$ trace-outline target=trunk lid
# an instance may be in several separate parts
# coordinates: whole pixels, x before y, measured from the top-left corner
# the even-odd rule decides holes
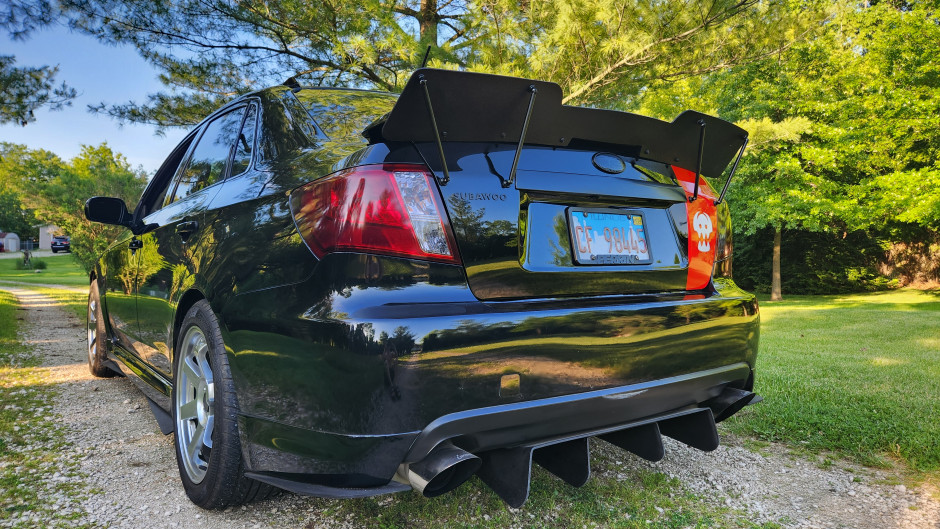
[[[440,187],[471,290],[477,298],[486,300],[636,294],[687,289],[688,267],[686,196],[667,165],[604,153],[606,157],[623,161],[624,169],[620,174],[608,174],[595,166],[596,151],[526,146],[520,158],[514,187],[503,188],[500,175],[508,174],[515,149],[513,145],[445,144],[445,154],[451,167],[449,183]],[[436,144],[418,144],[418,148],[426,159],[434,160]],[[589,254],[601,258],[608,255],[621,256],[598,265],[591,262]],[[602,237],[603,230],[590,225],[596,221],[609,226],[610,241]],[[644,251],[616,251],[633,242]],[[595,228],[593,241],[583,234],[586,227]],[[616,226],[621,226],[623,237],[617,235]]]

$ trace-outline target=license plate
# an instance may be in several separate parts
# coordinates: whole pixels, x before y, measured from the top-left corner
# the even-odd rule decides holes
[[[644,218],[641,213],[624,211],[569,209],[569,228],[575,262],[581,265],[624,265],[647,264],[652,262],[646,234]]]

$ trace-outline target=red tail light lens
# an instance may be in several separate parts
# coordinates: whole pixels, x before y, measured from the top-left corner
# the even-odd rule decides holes
[[[335,251],[359,251],[454,263],[459,262],[456,256],[454,240],[432,175],[422,165],[400,164],[383,164],[358,167],[341,171],[298,188],[291,193],[291,208],[297,227],[309,247],[318,258]]]

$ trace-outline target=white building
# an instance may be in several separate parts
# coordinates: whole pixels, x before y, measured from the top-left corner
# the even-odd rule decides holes
[[[20,250],[20,240],[19,236],[15,233],[9,232],[0,232],[0,241],[3,241],[4,252],[16,252]]]
[[[60,234],[61,230],[55,225],[45,225],[43,226],[38,226],[39,232],[38,249],[43,250],[51,250],[51,243],[54,235]]]

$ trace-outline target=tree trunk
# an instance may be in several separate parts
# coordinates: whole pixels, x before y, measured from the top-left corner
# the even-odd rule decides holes
[[[781,237],[782,227],[775,227],[772,266],[772,280],[771,301],[778,301],[782,299],[781,284]]]
[[[420,39],[422,43],[436,47],[438,44],[438,7],[437,0],[421,0],[420,15],[419,21]]]

